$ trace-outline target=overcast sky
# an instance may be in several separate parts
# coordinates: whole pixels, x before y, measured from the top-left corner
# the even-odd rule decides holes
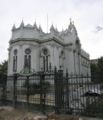
[[[11,30],[14,23],[18,28],[23,18],[24,23],[28,25],[28,23],[33,25],[36,19],[37,25],[41,24],[42,28],[46,33],[47,31],[47,13],[48,15],[48,29],[53,23],[54,25],[54,26],[58,28],[59,31],[68,27],[69,23],[69,18],[71,17],[77,29],[79,37],[81,41],[82,47],[85,50],[90,54],[90,58],[93,59],[103,56],[103,0],[0,0],[0,62],[8,58],[8,52],[7,50],[9,46],[9,42],[11,35]]]

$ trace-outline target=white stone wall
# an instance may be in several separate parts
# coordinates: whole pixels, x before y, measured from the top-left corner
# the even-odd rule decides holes
[[[9,76],[11,74],[13,74],[13,57],[14,53],[13,53],[16,48],[18,52],[17,55],[17,73],[19,73],[24,67],[24,60],[25,50],[26,48],[30,48],[31,50],[31,68],[34,70],[39,71],[39,68],[40,64],[39,66],[40,61],[39,60],[40,56],[39,52],[40,54],[39,47],[34,45],[34,46],[30,44],[24,44],[20,45],[16,45],[10,48],[10,52],[8,66],[8,72]]]
[[[74,53],[74,49],[71,47],[70,46],[65,48],[62,46],[60,46],[55,43],[43,44],[39,45],[39,44],[34,45],[28,42],[28,43],[24,44],[26,43],[21,44],[12,46],[10,49],[9,56],[10,54],[9,58],[8,67],[8,74],[13,74],[13,54],[14,54],[13,52],[16,48],[18,51],[17,56],[18,54],[17,71],[18,73],[23,69],[24,65],[24,60],[25,50],[26,48],[30,48],[31,50],[31,69],[35,70],[36,71],[40,71],[40,68],[44,66],[42,66],[43,62],[42,64],[43,61],[39,61],[41,60],[40,53],[43,48],[47,48],[49,50],[50,54],[49,59],[49,64],[50,62],[53,70],[55,66],[56,66],[58,70],[62,63],[62,69],[64,69],[64,72],[67,68],[69,72],[69,73],[78,74],[82,74],[87,75],[85,74],[90,74],[90,73],[89,56],[84,54],[87,54],[82,52],[79,54],[78,55],[78,51],[75,51]],[[60,55],[61,51],[64,51],[64,58],[61,58]]]
[[[9,70],[8,73],[9,75],[13,74],[13,62],[14,50],[17,49],[19,51],[19,46],[17,45],[13,47],[11,47],[9,52],[10,52],[9,56],[8,69]],[[18,71],[19,71],[20,65],[18,61],[17,63],[17,67],[18,65],[17,70]],[[16,54],[19,56],[19,52]]]
[[[65,30],[60,32],[52,26],[50,30],[50,33],[44,33],[41,29],[36,26],[36,23],[34,26],[28,25],[24,26],[24,25],[23,21],[18,29],[14,25],[12,31],[12,36],[10,42],[9,54],[8,67],[8,75],[14,74],[13,73],[13,53],[14,49],[17,49],[18,51],[17,70],[18,74],[24,67],[24,60],[25,50],[26,48],[30,48],[31,50],[31,69],[35,70],[36,71],[40,71],[40,70],[43,66],[43,60],[41,54],[43,48],[47,48],[49,52],[49,55],[48,64],[52,63],[51,64],[52,70],[56,66],[58,70],[61,65],[65,73],[67,68],[68,70],[68,72],[74,74],[81,74],[86,75],[87,73],[90,74],[90,70],[89,55],[85,51],[81,49],[81,46],[76,29],[73,23],[71,21],[69,27]],[[61,56],[61,52],[63,51],[63,56]]]
[[[64,66],[64,70],[66,70],[67,69],[70,75],[72,72],[74,75],[74,61],[72,48],[66,48],[65,51],[65,55]]]

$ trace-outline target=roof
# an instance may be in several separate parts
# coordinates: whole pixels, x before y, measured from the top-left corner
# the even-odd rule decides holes
[[[15,25],[13,25],[12,31],[12,35],[10,40],[11,41],[9,42],[14,41],[18,39],[23,39],[21,40],[25,39],[24,40],[28,39],[28,40],[32,39],[36,39],[40,41],[46,39],[44,40],[54,38],[60,42],[66,43],[68,44],[72,42],[74,42],[74,44],[77,38],[78,38],[77,31],[73,23],[70,21],[70,24],[67,29],[63,30],[60,32],[59,32],[57,28],[56,28],[52,25],[50,29],[50,32],[48,33],[44,33],[42,30],[41,26],[39,24],[39,28],[36,23],[36,21],[34,25],[29,24],[25,25],[24,24],[23,20],[18,28],[17,29]]]

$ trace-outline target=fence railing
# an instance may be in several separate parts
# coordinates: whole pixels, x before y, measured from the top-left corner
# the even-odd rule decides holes
[[[35,109],[44,112],[54,111],[57,113],[79,114],[85,115],[89,115],[94,116],[103,115],[103,85],[102,81],[98,83],[99,79],[99,78],[95,78],[95,81],[93,81],[93,77],[91,80],[91,76],[87,75],[88,76],[78,75],[73,75],[66,73],[66,75],[64,75],[62,70],[58,70],[58,72],[55,68],[55,71],[46,73],[42,72],[35,73],[31,75],[25,76],[17,74],[15,74],[12,76],[7,76],[2,77],[3,82],[2,83],[0,87],[0,98],[1,104],[7,104],[11,105],[15,107],[24,107],[28,109],[29,110],[33,110]],[[100,79],[103,80],[101,77]]]

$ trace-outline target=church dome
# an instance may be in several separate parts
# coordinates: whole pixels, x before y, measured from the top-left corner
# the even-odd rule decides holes
[[[24,27],[32,28],[33,26],[29,24],[28,24]]]

